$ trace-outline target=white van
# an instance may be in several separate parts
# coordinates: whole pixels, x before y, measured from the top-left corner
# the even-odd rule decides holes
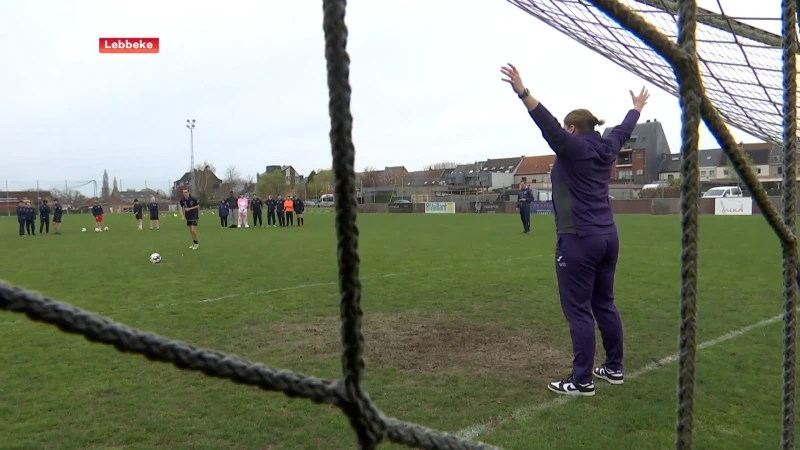
[[[318,206],[325,207],[333,207],[334,205],[334,195],[332,194],[325,194],[321,196],[320,196],[318,204]]]
[[[722,187],[718,187],[712,188],[705,192],[702,196],[704,198],[739,198],[743,196],[742,192],[740,188],[736,186],[724,186]]]

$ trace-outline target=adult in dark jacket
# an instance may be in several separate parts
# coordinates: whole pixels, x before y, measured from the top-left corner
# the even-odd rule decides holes
[[[619,314],[614,303],[614,281],[619,249],[619,240],[608,194],[610,172],[622,146],[630,137],[650,94],[643,87],[639,95],[630,92],[633,105],[620,125],[615,127],[605,139],[594,127],[605,124],[586,109],[573,110],[565,117],[563,125],[525,88],[517,69],[511,64],[501,69],[505,82],[509,83],[542,133],[545,140],[556,155],[551,174],[557,237],[555,257],[557,279],[563,312],[569,324],[573,350],[573,371],[564,379],[549,383],[548,389],[558,394],[590,396],[596,394],[592,376],[614,384],[623,384],[623,329]],[[593,368],[595,349],[594,322],[596,318],[607,357],[601,366]]]
[[[521,181],[518,196],[517,209],[519,210],[520,216],[523,226],[523,232],[529,235],[531,231],[530,227],[531,223],[531,204],[534,199],[533,192],[527,184],[527,179],[523,177]]]
[[[229,207],[229,214],[234,217],[238,217],[238,207],[237,203],[238,197],[235,195],[233,190],[229,191],[229,196],[226,200]]]

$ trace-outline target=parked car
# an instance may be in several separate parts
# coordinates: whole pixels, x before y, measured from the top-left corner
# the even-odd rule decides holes
[[[742,191],[739,187],[735,186],[724,186],[722,187],[718,187],[712,188],[707,191],[703,194],[703,198],[738,198],[743,197]]]

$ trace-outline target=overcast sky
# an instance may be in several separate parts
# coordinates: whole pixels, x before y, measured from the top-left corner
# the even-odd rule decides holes
[[[234,165],[243,173],[253,175],[271,164],[294,165],[301,174],[330,165],[321,0],[275,1],[146,0],[119,2],[100,0],[31,0],[0,3],[0,103],[1,180],[10,180],[12,189],[29,187],[39,178],[43,187],[66,180],[101,180],[103,169],[122,180],[123,188],[163,187],[183,174],[189,167],[189,131],[184,127],[186,119],[196,119],[195,160],[213,162],[221,176],[225,166]],[[353,0],[348,5],[357,167],[405,165],[411,171],[439,161],[469,162],[482,159],[550,153],[543,139],[508,86],[500,81],[500,64],[515,62],[532,92],[560,118],[573,108],[584,107],[615,125],[630,107],[629,89],[639,89],[644,82],[502,0]],[[673,153],[679,150],[679,106],[675,97],[655,89],[642,119],[655,118],[663,122]],[[99,37],[159,37],[162,43],[159,55],[98,54]],[[712,137],[703,129],[702,147],[718,147]],[[758,140],[734,130],[737,138],[749,142]]]

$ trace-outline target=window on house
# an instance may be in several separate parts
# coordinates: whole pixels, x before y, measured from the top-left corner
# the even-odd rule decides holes
[[[637,168],[636,175],[640,175],[639,176],[643,175],[644,170],[642,169],[638,169]]]
[[[723,173],[725,176],[729,175],[729,172],[726,168],[725,170],[724,168]]]
[[[637,152],[636,155],[636,159],[642,159],[643,157],[643,153],[641,152]]]
[[[761,168],[757,168],[757,170],[756,168],[757,174],[761,174],[762,172]]]
[[[701,171],[700,174],[701,176],[705,177],[707,174],[707,172],[705,171]]]
[[[782,167],[778,167],[777,170],[777,174],[781,175],[782,173],[782,169],[783,169]]]

